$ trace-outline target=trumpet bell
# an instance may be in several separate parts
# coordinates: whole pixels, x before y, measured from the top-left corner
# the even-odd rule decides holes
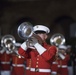
[[[15,45],[13,43],[9,43],[8,45],[7,43],[7,50],[11,51],[10,52],[16,49]]]
[[[6,48],[7,46],[8,48],[8,44],[15,43],[16,43],[15,38],[11,35],[6,35],[2,37],[1,42],[1,46]]]
[[[51,45],[60,46],[58,45],[63,45],[65,43],[65,39],[63,35],[59,33],[56,34],[55,34],[51,37],[50,41]]]
[[[31,23],[27,22],[24,22],[21,24],[20,25],[18,28],[18,33],[19,37],[23,39],[27,39],[27,38],[31,37],[34,31],[33,32],[33,27]]]

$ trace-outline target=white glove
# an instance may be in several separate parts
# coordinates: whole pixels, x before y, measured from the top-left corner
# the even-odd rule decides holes
[[[32,41],[28,40],[27,39],[26,44],[28,48],[33,47]]]
[[[26,51],[28,47],[26,43],[26,40],[21,46],[22,49]]]
[[[0,51],[1,55],[2,54],[6,51],[3,49],[1,50]]]
[[[10,53],[12,52],[7,50],[6,53],[8,54],[12,54]]]
[[[37,49],[37,50],[40,55],[46,51],[46,50],[41,44],[37,43],[33,46]]]
[[[29,40],[30,42],[33,46],[37,43],[38,43],[38,41],[35,37],[31,37]]]
[[[47,50],[42,46],[42,45],[38,43],[38,39],[37,39],[34,37],[33,37],[30,39],[29,40],[32,46],[34,46],[37,50],[40,55],[45,51]]]

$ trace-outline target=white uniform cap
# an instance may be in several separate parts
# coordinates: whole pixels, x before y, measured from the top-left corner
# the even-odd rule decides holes
[[[15,43],[15,47],[16,45],[17,47],[21,46],[21,43]]]
[[[66,50],[67,48],[67,46],[63,45],[58,45],[60,46],[57,48],[62,49]]]
[[[47,27],[43,25],[37,25],[33,27],[34,29],[34,31],[43,31],[47,33],[50,33],[50,29]]]

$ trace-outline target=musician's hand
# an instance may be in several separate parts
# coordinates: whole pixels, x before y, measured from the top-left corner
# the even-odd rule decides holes
[[[31,40],[27,40],[26,43],[27,47],[29,48],[33,46],[32,41]]]
[[[34,37],[31,38],[33,46],[37,43],[38,43],[38,39],[37,39]]]
[[[28,39],[27,44],[28,47],[32,47],[33,46],[37,43],[38,43],[38,40],[34,37],[30,37],[32,38]]]

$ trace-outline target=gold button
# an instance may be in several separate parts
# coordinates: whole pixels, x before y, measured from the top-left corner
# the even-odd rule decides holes
[[[38,55],[37,55],[38,57],[40,56]]]
[[[36,59],[39,60],[39,58]]]
[[[38,65],[36,65],[36,67],[37,69]]]
[[[18,56],[18,58],[21,58],[21,56]]]
[[[37,62],[36,62],[37,64],[39,63]]]

